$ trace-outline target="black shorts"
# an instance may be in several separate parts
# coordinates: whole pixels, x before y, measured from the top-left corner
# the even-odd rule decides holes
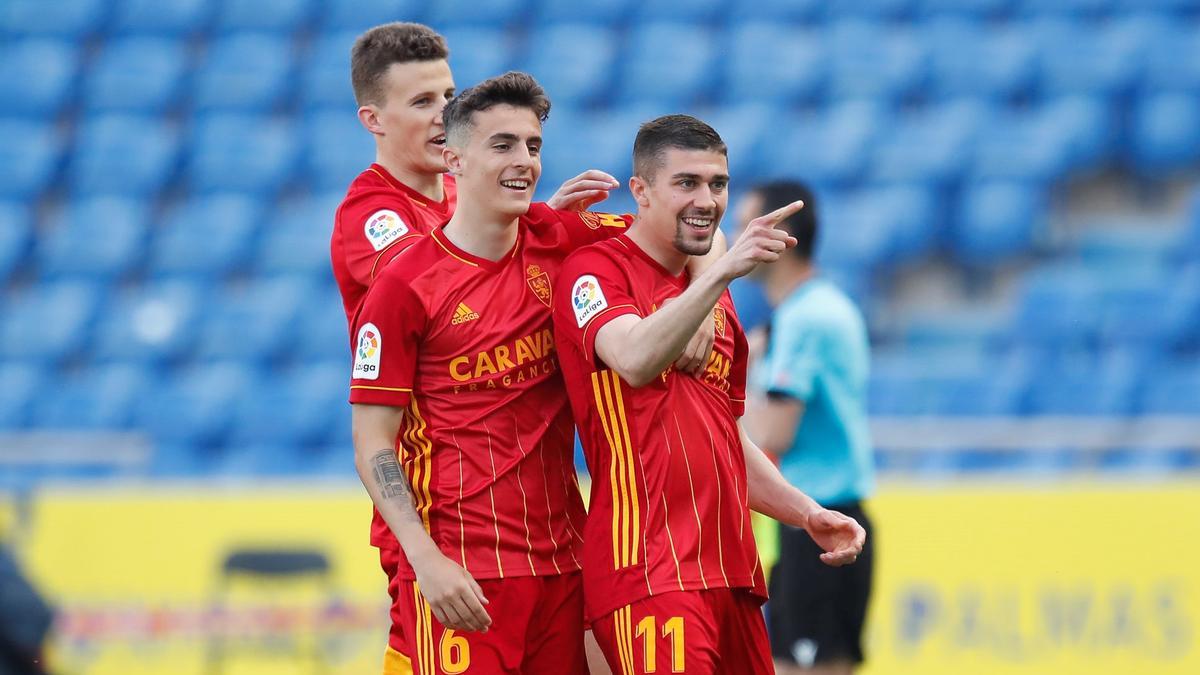
[[[858,502],[826,507],[856,519],[867,532],[866,543],[855,564],[833,568],[820,561],[821,550],[803,530],[780,524],[779,558],[771,574],[769,585],[770,599],[767,608],[767,621],[773,656],[778,660],[806,667],[819,663],[846,661],[856,664],[863,662],[862,635],[871,587],[874,543],[871,523]]]

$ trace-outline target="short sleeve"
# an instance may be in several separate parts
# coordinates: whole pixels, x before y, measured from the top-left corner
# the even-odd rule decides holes
[[[344,203],[337,215],[337,226],[342,245],[343,262],[351,277],[361,285],[368,286],[392,258],[417,240],[420,233],[402,198],[379,192],[370,192]]]
[[[819,373],[821,341],[819,328],[799,315],[785,311],[780,313],[773,319],[770,341],[764,362],[763,385],[767,393],[780,394],[803,401],[809,400],[812,396]]]
[[[567,237],[567,245],[573,249],[606,240],[624,233],[633,221],[633,215],[618,215],[606,213],[584,212],[561,210],[551,210],[563,227]]]
[[[574,342],[588,361],[593,361],[595,335],[602,327],[617,317],[629,314],[640,315],[634,300],[628,278],[618,263],[605,250],[589,247],[570,255],[564,262],[554,294],[554,321],[559,334]]]
[[[353,351],[353,365],[349,402],[396,406],[407,406],[411,394],[419,349],[426,323],[426,312],[413,290],[401,279],[391,275],[383,277],[371,288],[355,321]]]

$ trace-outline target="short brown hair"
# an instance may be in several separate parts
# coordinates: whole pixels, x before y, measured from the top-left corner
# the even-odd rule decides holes
[[[511,71],[503,75],[491,78],[465,90],[449,102],[443,110],[443,123],[448,140],[453,137],[461,139],[461,135],[470,129],[474,113],[487,110],[496,105],[505,104],[520,108],[526,108],[534,112],[540,122],[546,122],[552,104],[544,90],[531,75],[521,72]]]
[[[413,23],[394,22],[369,29],[356,39],[351,55],[351,79],[355,97],[358,105],[381,104],[384,97],[381,79],[392,64],[419,61],[435,61],[449,58],[449,51],[444,37],[425,25]]]
[[[656,170],[661,166],[665,152],[669,147],[685,150],[711,150],[727,156],[727,148],[720,136],[711,126],[690,115],[675,114],[663,116],[642,124],[635,139],[633,150],[633,173],[652,184]]]

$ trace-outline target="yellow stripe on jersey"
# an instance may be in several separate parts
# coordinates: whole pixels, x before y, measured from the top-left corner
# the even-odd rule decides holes
[[[350,389],[358,389],[375,390],[399,392],[412,392],[411,388],[382,387],[380,386],[356,385],[351,385]]]
[[[613,512],[613,551],[614,569],[630,566],[639,561],[640,521],[640,508],[632,448],[620,390],[621,384],[619,377],[609,369],[592,375],[594,393],[597,409],[610,449],[610,482],[614,497]]]
[[[432,445],[425,433],[427,425],[422,416],[416,398],[410,400],[410,405],[407,411],[412,418],[411,437],[414,449],[413,471],[411,475],[413,492],[416,503],[417,510],[427,531],[431,530],[429,513],[432,505],[432,497],[430,491],[430,486],[432,470]]]
[[[635,675],[637,671],[634,664],[636,663],[633,651],[633,641],[631,621],[631,607],[627,605],[614,612],[614,627],[622,671],[624,675]]]

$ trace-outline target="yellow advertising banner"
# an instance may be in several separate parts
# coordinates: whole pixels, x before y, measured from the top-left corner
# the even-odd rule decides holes
[[[60,671],[66,675],[244,673],[267,675],[304,672],[379,673],[387,625],[385,581],[368,541],[369,503],[359,487],[225,488],[195,486],[151,489],[47,490],[35,495],[21,552],[31,575],[61,611],[53,652]],[[1200,485],[1059,485],[1028,488],[976,484],[944,488],[890,486],[867,506],[877,527],[877,575],[869,628],[867,675],[918,673],[922,675],[1200,673]],[[314,555],[328,565],[306,574],[241,575],[232,559],[268,552]]]

